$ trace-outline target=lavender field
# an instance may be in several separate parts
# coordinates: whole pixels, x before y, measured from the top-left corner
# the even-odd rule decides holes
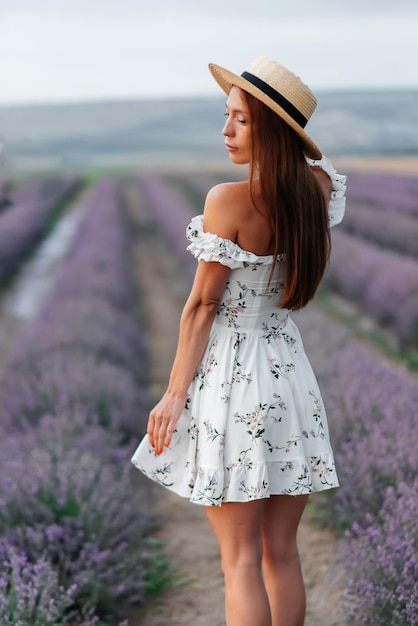
[[[85,195],[85,214],[68,255],[62,263],[53,288],[36,318],[30,321],[7,357],[0,385],[1,428],[0,447],[1,480],[0,511],[0,624],[48,626],[54,624],[113,624],[118,614],[122,617],[127,605],[141,603],[144,598],[149,551],[145,542],[150,521],[147,509],[142,504],[148,493],[137,476],[133,477],[128,461],[134,439],[144,433],[146,412],[149,407],[146,333],[138,318],[137,299],[131,267],[129,230],[120,181],[105,178],[90,186]],[[23,229],[27,217],[12,203],[7,210]],[[38,197],[34,196],[33,203],[29,202],[34,218],[38,215]]]
[[[201,213],[207,189],[228,177],[224,172],[169,172],[97,176],[93,181],[80,178],[33,179],[0,189],[0,277],[3,283],[3,299],[41,241],[80,196],[85,207],[70,249],[55,270],[55,279],[39,310],[15,337],[7,354],[0,354],[4,363],[0,381],[0,623],[5,626],[110,625],[122,623],[131,608],[146,603],[153,555],[149,540],[151,530],[148,485],[128,462],[136,440],[143,434],[152,393],[149,377],[149,343],[143,298],[135,278],[133,248],[148,236],[146,227],[133,229],[128,216],[134,202],[140,203],[166,248],[177,258],[186,283],[191,285],[196,261],[186,250],[185,228],[192,215]],[[341,484],[340,489],[316,500],[322,522],[334,530],[344,573],[346,625],[410,626],[418,624],[418,461],[413,443],[417,437],[418,387],[417,360],[418,340],[418,176],[349,172],[346,220],[333,230],[333,256],[316,301],[295,316],[323,390]],[[374,342],[358,322],[364,315],[374,323]],[[356,312],[354,318],[341,315],[341,302]],[[396,347],[389,359],[387,346]]]

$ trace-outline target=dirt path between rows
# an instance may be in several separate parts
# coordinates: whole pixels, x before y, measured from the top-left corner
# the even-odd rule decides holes
[[[153,513],[161,525],[157,535],[164,543],[164,551],[175,564],[178,574],[171,589],[151,602],[140,615],[130,616],[130,626],[224,626],[223,585],[218,548],[206,519],[204,508],[190,503],[156,484]],[[163,391],[168,377],[176,345],[179,319],[186,292],[181,270],[175,258],[171,256],[141,208],[137,192],[131,188],[129,194],[131,215],[138,234],[135,255],[135,267],[145,309],[145,317],[150,336],[151,358],[151,371],[154,391],[156,398]],[[313,527],[305,515],[300,527],[299,543],[307,592],[307,615],[305,626],[339,626],[344,624],[341,606],[341,588],[338,583],[336,563],[336,540],[331,532]]]

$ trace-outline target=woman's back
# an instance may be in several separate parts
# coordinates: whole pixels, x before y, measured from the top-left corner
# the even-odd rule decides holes
[[[219,214],[234,222],[236,226],[236,235],[232,240],[245,250],[252,252],[257,255],[262,256],[272,255],[274,251],[274,235],[269,210],[262,196],[258,180],[254,180],[252,191],[252,198],[250,192],[250,185],[248,181],[231,182],[218,185],[210,191],[209,199],[213,204],[217,205]],[[311,167],[312,172],[316,178],[324,195],[327,205],[330,199],[332,183],[328,175],[319,167]],[[225,213],[230,214],[225,217]]]

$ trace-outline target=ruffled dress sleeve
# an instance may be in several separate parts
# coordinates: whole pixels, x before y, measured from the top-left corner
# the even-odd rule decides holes
[[[232,269],[242,268],[254,263],[259,264],[266,264],[271,263],[272,257],[260,257],[251,252],[243,250],[239,245],[228,239],[225,239],[217,235],[203,230],[203,215],[197,215],[191,221],[187,227],[186,232],[187,239],[191,242],[186,249],[199,260],[210,262],[218,262]]]
[[[347,177],[337,172],[329,159],[325,155],[319,160],[313,160],[305,157],[308,164],[313,167],[320,167],[328,174],[332,182],[332,188],[329,206],[329,223],[330,227],[340,223],[344,216],[346,204],[346,199],[345,195],[346,191],[346,185]]]

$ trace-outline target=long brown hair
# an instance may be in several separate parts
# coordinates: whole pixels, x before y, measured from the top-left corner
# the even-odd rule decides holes
[[[250,112],[252,141],[252,155],[249,174],[251,196],[254,202],[254,180],[258,175],[262,197],[270,212],[270,218],[274,235],[274,256],[284,252],[286,256],[286,283],[278,306],[295,310],[303,307],[313,298],[329,259],[331,245],[328,218],[328,211],[323,193],[317,180],[305,160],[302,142],[297,133],[276,114],[251,94],[244,92]],[[271,280],[275,265],[272,266]]]

